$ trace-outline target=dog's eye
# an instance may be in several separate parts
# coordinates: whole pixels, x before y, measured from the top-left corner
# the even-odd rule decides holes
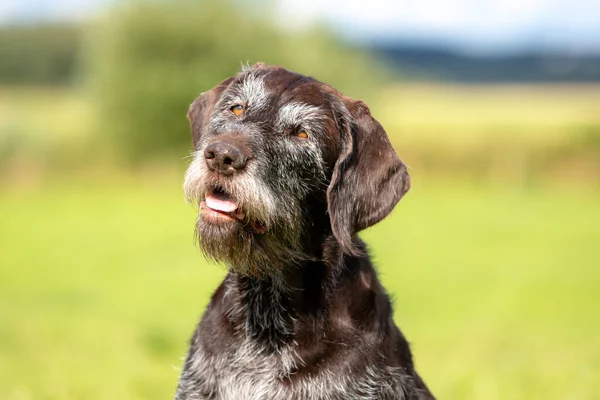
[[[245,108],[243,105],[236,105],[232,107],[231,106],[231,111],[236,115],[240,115],[244,112]]]
[[[299,130],[296,134],[296,136],[303,139],[307,139],[308,137],[308,133],[304,130]]]

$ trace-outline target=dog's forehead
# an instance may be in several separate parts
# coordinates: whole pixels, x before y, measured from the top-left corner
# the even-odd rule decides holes
[[[249,104],[254,103],[253,106],[268,104],[281,107],[290,104],[329,108],[332,96],[336,93],[332,88],[314,79],[285,69],[281,67],[262,66],[244,71],[238,77],[237,82],[233,86]]]

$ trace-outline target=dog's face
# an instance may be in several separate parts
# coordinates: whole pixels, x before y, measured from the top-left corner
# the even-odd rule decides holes
[[[327,234],[333,234],[344,252],[353,252],[352,235],[384,218],[408,189],[410,184],[405,166],[396,155],[379,123],[373,119],[364,103],[351,100],[330,87],[315,80],[283,69],[258,64],[223,82],[194,101],[188,111],[195,153],[185,177],[184,189],[188,198],[198,204],[200,210],[196,227],[201,248],[208,257],[225,262],[239,273],[257,275],[278,273],[288,266],[313,257]]]

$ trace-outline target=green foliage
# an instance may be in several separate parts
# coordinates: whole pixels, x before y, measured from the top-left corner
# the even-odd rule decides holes
[[[75,78],[77,66],[78,56],[82,40],[82,30],[79,26],[71,25],[47,25],[19,26],[8,26],[0,28],[0,84],[62,84],[72,82]]]
[[[185,115],[189,105],[200,92],[208,90],[225,78],[238,72],[243,64],[261,61],[272,64],[279,64],[295,71],[314,76],[356,96],[364,96],[380,79],[372,69],[367,70],[367,57],[341,44],[332,34],[317,26],[302,26],[286,30],[275,25],[270,14],[256,11],[249,2],[228,0],[205,0],[193,2],[184,1],[166,2],[136,2],[118,7],[95,29],[88,59],[91,79],[100,113],[100,133],[109,137],[130,161],[138,161],[169,153],[181,157],[191,149],[188,124]]]
[[[89,164],[93,137],[89,134],[92,114],[89,105],[84,96],[70,86],[33,87],[12,86],[0,88],[0,185],[7,181],[18,181],[32,174],[63,170],[74,171],[80,170],[80,166]]]

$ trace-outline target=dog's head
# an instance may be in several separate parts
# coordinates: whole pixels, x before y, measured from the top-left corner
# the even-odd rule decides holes
[[[405,166],[395,153],[383,128],[372,116],[364,103],[350,99],[329,86],[310,78],[281,68],[257,64],[224,81],[195,100],[188,111],[194,148],[194,158],[186,174],[184,188],[189,199],[198,203],[200,210],[197,222],[200,246],[208,257],[226,262],[237,272],[258,275],[265,273],[272,274],[286,266],[315,256],[326,237],[332,234],[346,253],[356,253],[352,238],[355,233],[378,222],[386,216],[410,187],[410,180]]]

